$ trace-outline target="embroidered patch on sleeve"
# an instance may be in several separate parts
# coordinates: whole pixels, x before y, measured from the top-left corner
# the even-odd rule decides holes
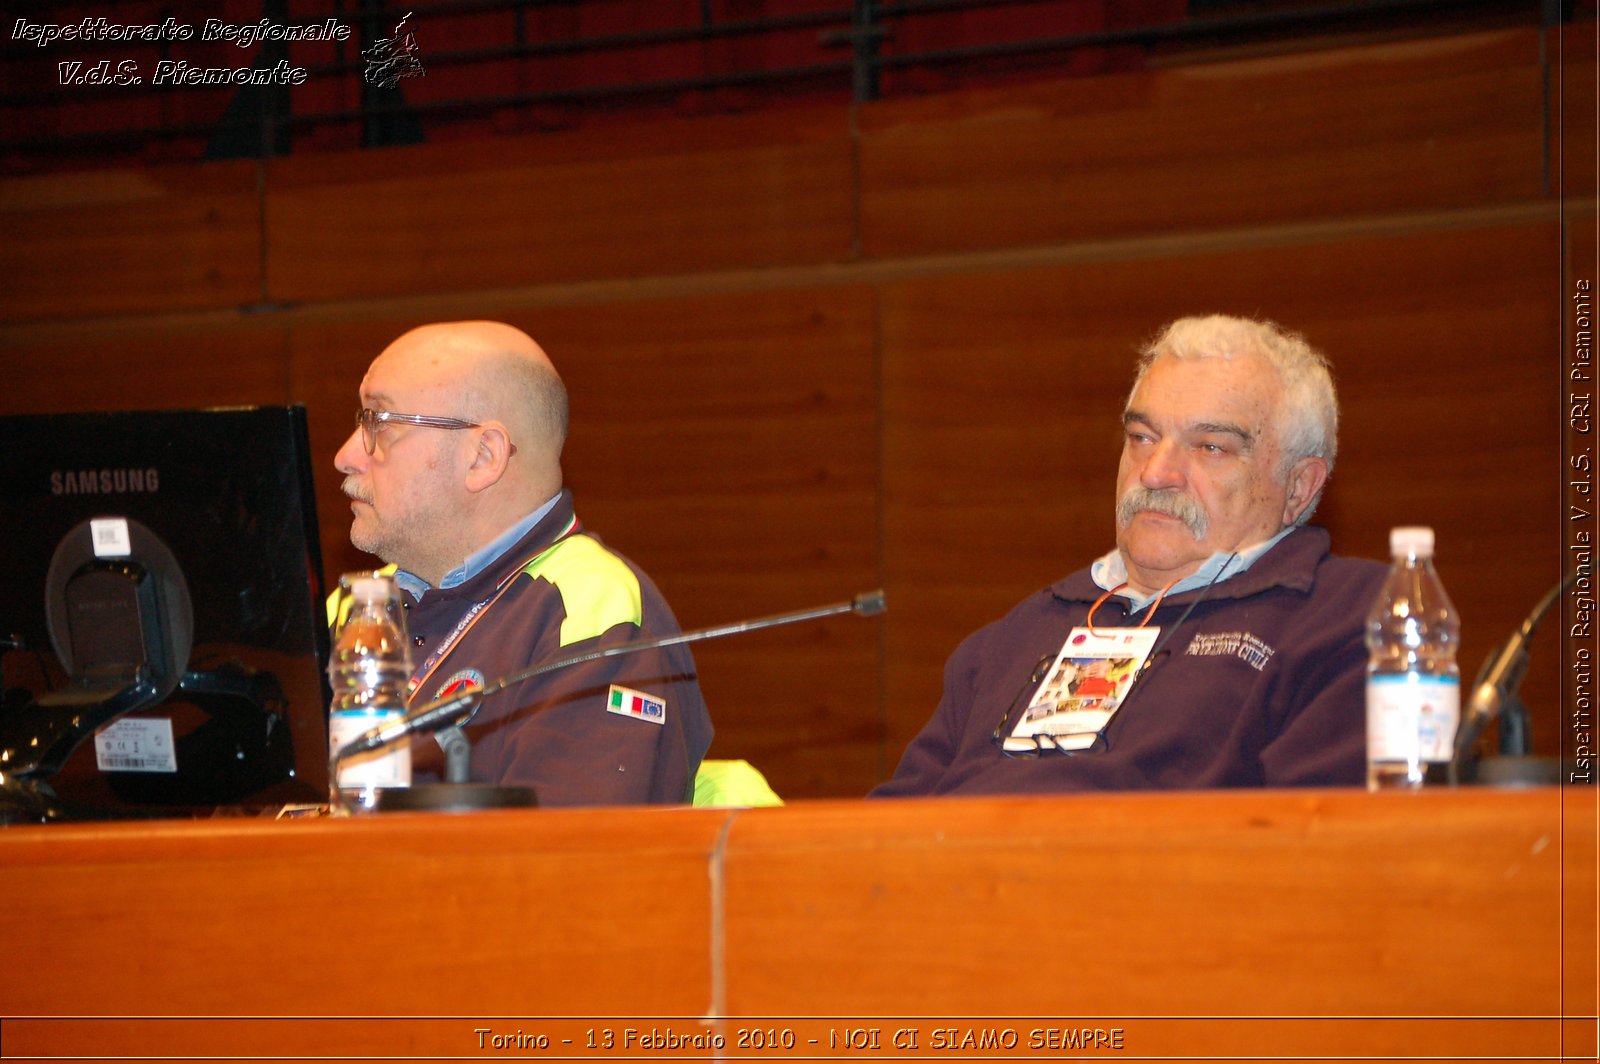
[[[435,699],[444,699],[458,694],[483,690],[486,686],[483,673],[475,668],[467,668],[458,671],[448,678],[435,693]]]
[[[607,707],[608,712],[636,718],[660,725],[665,723],[666,705],[665,700],[655,696],[616,685],[611,685],[609,693]]]

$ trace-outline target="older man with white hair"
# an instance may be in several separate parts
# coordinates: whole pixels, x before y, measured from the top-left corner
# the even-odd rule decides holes
[[[1300,337],[1268,322],[1215,316],[1174,321],[1144,351],[1122,417],[1124,439],[1117,482],[1115,548],[1085,568],[1030,596],[1004,617],[966,638],[946,665],[944,699],[876,796],[1264,786],[1360,785],[1365,773],[1363,620],[1387,571],[1382,563],[1333,557],[1327,531],[1307,524],[1332,470],[1337,446],[1337,402],[1328,362]]]

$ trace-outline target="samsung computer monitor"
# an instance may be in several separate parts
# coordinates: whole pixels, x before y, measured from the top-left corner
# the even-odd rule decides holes
[[[293,406],[174,411],[0,416],[0,638],[5,678],[0,713],[0,814],[9,821],[262,813],[327,800],[327,623],[305,410]]]

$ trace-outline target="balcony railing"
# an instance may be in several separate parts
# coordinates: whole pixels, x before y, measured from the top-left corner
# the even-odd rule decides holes
[[[627,116],[737,112],[803,101],[861,102],[1006,80],[1080,75],[1130,69],[1205,50],[1295,46],[1362,35],[1431,33],[1491,25],[1552,23],[1572,13],[1558,0],[1516,3],[1426,0],[1269,4],[1195,0],[447,0],[406,4],[227,0],[223,2],[110,2],[95,4],[21,4],[11,10],[0,47],[0,171],[15,173],[136,161],[247,157],[575,127]]]

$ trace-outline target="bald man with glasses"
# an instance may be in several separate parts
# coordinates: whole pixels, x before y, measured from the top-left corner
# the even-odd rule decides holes
[[[375,359],[362,382],[356,428],[334,457],[352,510],[351,542],[395,567],[413,642],[412,708],[445,695],[482,687],[528,666],[585,651],[679,633],[676,618],[648,576],[583,528],[563,482],[560,459],[567,431],[566,389],[544,350],[521,330],[495,321],[427,324],[402,335]],[[689,650],[678,646],[613,657],[545,674],[488,697],[468,728],[474,781],[533,786],[542,806],[687,802],[713,732]],[[440,757],[432,739],[420,739],[413,748],[416,782],[436,778]]]

